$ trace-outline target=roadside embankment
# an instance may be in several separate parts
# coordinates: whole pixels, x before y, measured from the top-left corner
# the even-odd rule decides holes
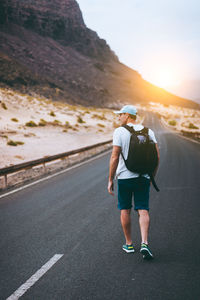
[[[159,117],[164,126],[173,131],[183,136],[195,141],[200,142],[200,111],[198,110],[191,109],[185,108],[169,105],[164,105],[156,103],[151,103],[150,110],[156,113]]]

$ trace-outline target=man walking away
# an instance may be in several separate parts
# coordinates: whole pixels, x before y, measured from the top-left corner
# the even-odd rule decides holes
[[[131,235],[131,219],[132,197],[134,195],[134,208],[138,213],[141,236],[141,245],[140,252],[143,256],[144,259],[150,259],[154,257],[149,247],[148,240],[148,234],[150,221],[149,212],[149,202],[150,182],[150,178],[148,174],[138,174],[127,169],[125,162],[128,156],[130,139],[130,132],[122,125],[127,125],[133,128],[136,132],[141,130],[145,127],[140,124],[136,124],[137,109],[131,105],[125,105],[120,111],[114,112],[118,114],[121,127],[116,128],[113,135],[113,148],[110,160],[108,187],[108,192],[113,196],[114,186],[113,182],[115,174],[118,180],[118,207],[120,210],[120,219],[125,238],[125,243],[122,248],[126,253],[131,253],[135,252]],[[156,144],[156,149],[159,162],[159,152],[156,139],[153,131],[149,128],[148,133],[150,141]],[[158,163],[153,175],[155,176],[158,167]]]

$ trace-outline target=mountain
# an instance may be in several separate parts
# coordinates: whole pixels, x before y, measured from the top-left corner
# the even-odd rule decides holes
[[[150,101],[199,108],[199,105],[186,99],[175,96],[143,80],[139,73],[122,64],[106,42],[106,41],[98,37],[97,33],[87,28],[84,22],[78,3],[74,0],[1,0],[0,5],[0,86],[7,86],[19,91],[33,95],[37,94],[57,100],[95,106],[114,106],[123,102],[140,103],[146,104]]]

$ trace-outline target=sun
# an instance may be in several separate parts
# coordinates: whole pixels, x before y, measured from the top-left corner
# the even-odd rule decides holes
[[[151,82],[157,86],[161,87],[162,88],[166,88],[178,85],[180,82],[178,73],[173,67],[165,66],[160,66],[154,68],[151,74]]]

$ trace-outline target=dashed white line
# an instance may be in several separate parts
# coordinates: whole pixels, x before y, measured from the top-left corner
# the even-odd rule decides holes
[[[65,254],[56,254],[45,264],[33,275],[22,285],[10,296],[5,300],[16,300],[18,299],[27,292],[27,290],[37,282],[52,266]]]

